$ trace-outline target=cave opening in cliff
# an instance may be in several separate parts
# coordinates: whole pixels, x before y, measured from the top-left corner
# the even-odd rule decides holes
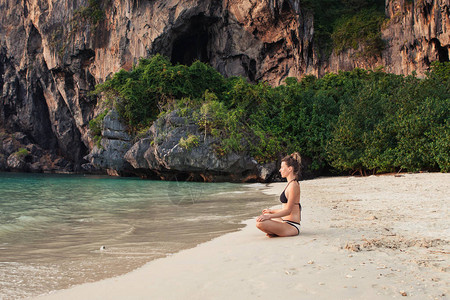
[[[443,47],[438,39],[434,38],[435,39],[431,39],[431,43],[432,43],[436,51],[436,57],[439,61],[440,62],[449,62],[449,50],[447,47]]]
[[[209,45],[210,41],[210,30],[211,26],[215,21],[214,19],[203,15],[199,15],[191,18],[187,23],[183,24],[182,29],[174,40],[172,45],[171,62],[175,64],[178,63],[186,65],[190,65],[197,60],[207,63],[210,61]]]

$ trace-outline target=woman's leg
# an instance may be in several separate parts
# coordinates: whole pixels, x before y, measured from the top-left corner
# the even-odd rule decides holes
[[[286,223],[277,221],[270,220],[266,220],[266,221],[256,223],[256,227],[270,236],[278,236],[283,237],[290,236],[294,236],[298,235],[298,232],[296,228]]]

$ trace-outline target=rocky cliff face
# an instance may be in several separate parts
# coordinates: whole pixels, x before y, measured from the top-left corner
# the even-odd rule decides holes
[[[225,0],[221,1],[189,0],[151,1],[127,0],[94,1],[40,0],[0,0],[0,126],[9,134],[16,132],[26,135],[29,143],[40,147],[45,155],[53,155],[72,162],[74,170],[80,170],[83,158],[94,145],[88,129],[88,122],[93,117],[96,101],[87,94],[95,85],[122,68],[130,69],[139,59],[157,53],[165,54],[174,62],[188,64],[197,59],[209,63],[226,76],[241,75],[253,81],[263,80],[277,86],[288,76],[300,77],[305,74],[323,75],[325,71],[347,70],[356,67],[374,67],[384,64],[387,71],[404,74],[414,71],[422,75],[433,60],[449,61],[449,0],[386,0],[386,12],[390,20],[383,29],[383,36],[388,45],[382,56],[371,61],[356,57],[351,49],[326,61],[320,61],[314,47],[314,20],[311,12],[302,8],[301,0]],[[94,18],[99,9],[104,14],[102,18]]]
[[[384,28],[382,32],[384,41],[386,40],[388,47],[384,52],[382,58],[386,71],[398,74],[411,74],[414,70],[418,74],[424,74],[429,67],[431,62],[436,61],[444,62],[449,61],[450,47],[450,0],[436,0],[406,1],[397,0],[386,2],[386,13],[389,20]]]

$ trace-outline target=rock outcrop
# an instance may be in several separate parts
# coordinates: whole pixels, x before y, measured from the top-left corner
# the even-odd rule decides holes
[[[42,149],[39,145],[32,143],[28,137],[23,132],[14,132],[12,135],[0,130],[0,170],[28,172],[51,172],[62,173],[69,172],[74,170],[74,166],[72,162],[56,154],[54,151]]]
[[[157,53],[165,54],[175,63],[189,64],[196,59],[209,63],[226,76],[241,75],[252,81],[262,80],[278,86],[288,76],[300,77],[306,74],[322,75],[327,71],[347,70],[357,67],[373,68],[383,64],[386,71],[407,75],[415,70],[421,76],[433,60],[449,61],[449,2],[440,0],[386,0],[386,13],[390,19],[382,29],[387,48],[379,58],[372,61],[356,57],[351,49],[324,61],[319,59],[314,42],[314,20],[312,12],[303,8],[301,0],[225,0],[221,1],[201,0],[146,1],[116,0],[107,1],[29,0],[0,0],[0,127],[9,134],[20,132],[26,135],[30,143],[43,150],[42,155],[57,155],[72,163],[73,170],[82,171],[81,165],[87,162],[83,158],[96,145],[88,130],[88,122],[94,115],[96,100],[87,94],[93,87],[121,69],[130,69],[139,59]],[[0,170],[7,164],[0,156]]]
[[[102,125],[101,139],[99,144],[95,144],[92,151],[84,158],[90,162],[82,166],[87,172],[106,170],[109,175],[121,175],[132,169],[123,157],[131,146],[131,138],[126,131],[126,126],[120,122],[118,113],[114,110],[112,110],[103,118]]]
[[[415,1],[395,0],[386,2],[386,14],[389,19],[382,32],[383,38],[387,42],[387,47],[382,56],[385,69],[388,72],[399,74],[411,74],[413,71],[420,75],[425,73],[429,68],[431,62],[436,61],[444,62],[449,61],[450,49],[450,2],[447,0],[427,0]]]
[[[224,155],[217,154],[215,150],[220,143],[218,139],[203,133],[198,125],[190,118],[178,116],[176,110],[156,120],[145,136],[132,146],[123,157],[133,166],[135,172],[143,176],[156,176],[162,179],[173,179],[176,175],[177,180],[224,181],[266,181],[272,176],[276,168],[275,163],[261,165],[249,156],[236,153],[231,153]]]

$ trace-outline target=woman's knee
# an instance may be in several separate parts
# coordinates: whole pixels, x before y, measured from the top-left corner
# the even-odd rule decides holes
[[[256,225],[256,227],[259,229],[263,229],[264,227],[264,222],[258,222],[257,220]]]

